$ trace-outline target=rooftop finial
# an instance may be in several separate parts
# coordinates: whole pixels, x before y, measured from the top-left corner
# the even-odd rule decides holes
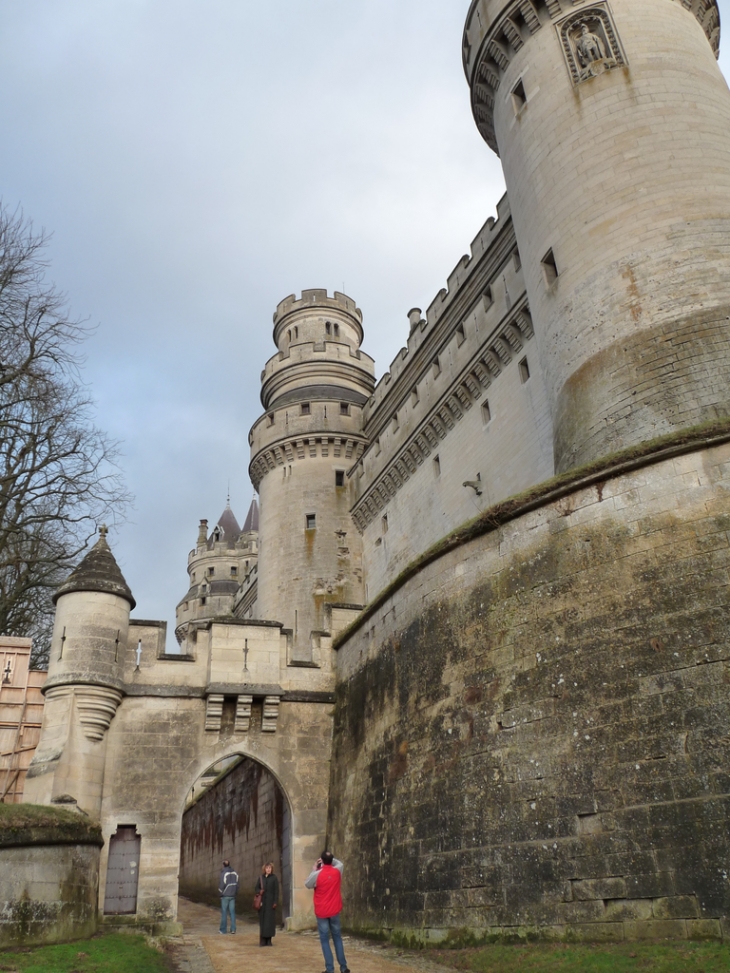
[[[108,529],[106,525],[107,524],[102,524],[99,528],[99,535],[104,538],[106,539],[106,538],[108,534]]]

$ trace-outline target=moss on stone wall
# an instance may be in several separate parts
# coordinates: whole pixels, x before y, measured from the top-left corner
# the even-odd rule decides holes
[[[91,844],[101,846],[103,842],[100,827],[78,812],[59,807],[24,804],[0,804],[0,848],[5,848],[38,844],[42,845],[65,844]]]
[[[329,839],[339,858],[356,864],[348,871],[344,919],[351,929],[383,932],[402,942],[479,942],[537,934],[564,938],[719,937],[730,933],[730,892],[726,864],[730,850],[730,635],[728,581],[730,566],[730,448],[726,445],[640,467],[556,498],[435,556],[385,600],[369,627],[361,626],[342,643],[333,748]]]

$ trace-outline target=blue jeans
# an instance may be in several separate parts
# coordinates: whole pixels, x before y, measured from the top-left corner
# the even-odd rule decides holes
[[[325,963],[326,973],[334,973],[334,962],[329,940],[331,934],[335,949],[336,956],[342,973],[348,969],[342,942],[340,922],[340,914],[327,918],[317,918],[317,923],[320,941]]]
[[[227,933],[227,918],[230,914],[230,933],[235,933],[236,929],[235,896],[221,896],[221,912],[220,933]]]

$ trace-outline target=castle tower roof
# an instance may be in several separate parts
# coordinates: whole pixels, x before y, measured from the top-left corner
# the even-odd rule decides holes
[[[228,502],[226,507],[217,522],[216,526],[208,539],[208,549],[212,549],[216,541],[226,541],[228,548],[234,548],[240,534],[241,530],[240,526]]]
[[[114,594],[127,600],[133,610],[136,606],[136,602],[109,547],[107,540],[107,527],[103,524],[99,529],[99,538],[94,546],[53,595],[54,604],[65,594],[80,591],[96,591]]]
[[[242,531],[242,533],[257,531],[259,530],[259,510],[257,501],[255,495],[250,505]]]

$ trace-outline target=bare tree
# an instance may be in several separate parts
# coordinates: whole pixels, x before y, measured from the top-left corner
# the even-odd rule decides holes
[[[33,636],[35,648],[33,664],[44,662],[53,617],[52,592],[76,563],[102,519],[120,521],[130,500],[116,464],[119,447],[94,425],[92,403],[80,377],[80,346],[91,330],[69,316],[66,298],[45,280],[47,235],[38,231],[19,213],[10,213],[0,206],[0,634]]]

